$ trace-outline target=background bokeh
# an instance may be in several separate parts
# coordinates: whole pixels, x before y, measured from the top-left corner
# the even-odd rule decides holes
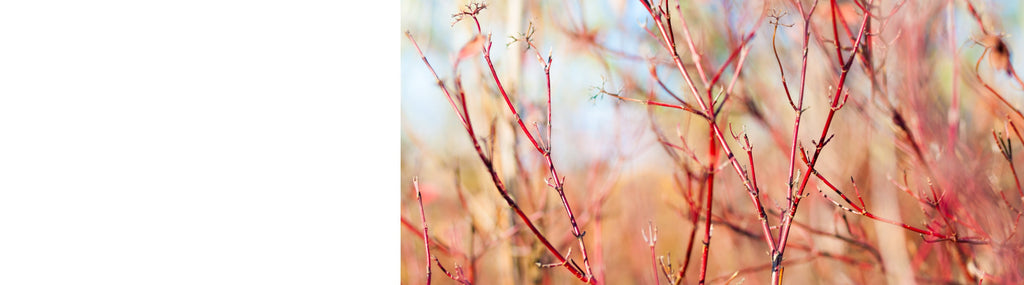
[[[1020,236],[1016,209],[1023,208],[1009,166],[997,149],[991,132],[1007,133],[1005,122],[1023,123],[976,80],[974,67],[985,48],[973,42],[983,35],[962,1],[906,1],[892,17],[874,21],[876,80],[874,84],[857,61],[848,80],[849,104],[838,112],[829,132],[835,134],[815,168],[853,198],[851,179],[855,180],[869,210],[879,216],[923,228],[942,216],[941,211],[924,205],[909,193],[929,194],[940,188],[944,207],[959,220],[949,229],[967,236],[987,236],[992,243],[972,246],[924,242],[919,234],[840,210],[815,190],[826,187],[813,178],[800,208],[787,253],[786,282],[792,284],[849,284],[969,282],[981,271],[1006,281],[1020,280]],[[643,27],[654,29],[653,21],[639,1],[514,1],[490,1],[479,17],[483,32],[492,34],[494,67],[525,122],[544,126],[547,114],[543,68],[532,51],[508,38],[535,28],[533,40],[543,55],[552,54],[552,158],[566,181],[566,194],[585,232],[595,272],[607,284],[654,284],[649,251],[640,230],[650,222],[659,228],[656,253],[680,267],[694,226],[700,240],[704,226],[692,223],[686,197],[704,190],[697,182],[688,183],[681,169],[701,167],[687,156],[679,166],[658,142],[654,129],[660,129],[674,144],[692,147],[700,161],[707,164],[708,127],[704,120],[686,112],[618,100],[600,91],[643,100],[653,88],[659,102],[674,100],[650,79],[651,65],[671,91],[688,101],[692,97],[667,53]],[[411,181],[418,176],[431,236],[451,251],[433,251],[449,271],[458,265],[479,284],[579,283],[562,268],[538,269],[533,263],[554,260],[517,221],[494,187],[452,109],[408,39],[401,41],[401,209],[403,217],[401,271],[403,284],[420,284],[425,275],[419,212]],[[760,17],[763,10],[782,17],[774,40],[793,96],[798,91],[803,21],[791,1],[682,1],[681,9],[708,70],[717,70],[744,36],[760,21],[735,87],[718,120],[720,127],[749,135],[763,201],[775,226],[785,198],[789,152],[795,115],[787,101],[772,46],[773,25]],[[562,252],[576,245],[555,191],[545,185],[546,166],[515,124],[480,56],[463,61],[454,75],[454,55],[477,33],[470,20],[454,23],[452,18],[468,1],[406,1],[401,2],[401,32],[409,31],[447,85],[459,76],[464,84],[474,125],[481,138],[494,126],[494,158],[514,197]],[[713,283],[768,284],[768,252],[749,198],[738,176],[719,157],[708,278]],[[828,1],[821,1],[811,21],[813,36],[809,47],[806,92],[799,139],[806,148],[820,135],[839,69],[835,61]],[[973,1],[989,30],[1005,34],[1012,55],[1022,46],[1020,7],[1015,1]],[[985,61],[979,67],[980,76],[1020,109],[1024,87]],[[954,80],[959,100],[957,130],[951,145],[948,131]],[[847,1],[838,1],[855,33],[862,14]],[[696,283],[700,244],[698,240],[684,283]],[[719,91],[732,79],[735,66],[731,64],[714,90]],[[879,10],[887,14],[903,1],[877,1]],[[738,141],[728,138],[746,168],[750,167]],[[434,268],[433,280],[439,284],[454,283]],[[693,63],[684,44],[678,49],[685,63]],[[909,132],[896,125],[896,113],[906,121]],[[672,21],[680,20],[672,2]],[[683,36],[676,21],[677,40]]]

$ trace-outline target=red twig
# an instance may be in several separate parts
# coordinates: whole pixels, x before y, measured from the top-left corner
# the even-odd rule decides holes
[[[705,185],[707,189],[705,209],[704,238],[702,241],[703,247],[701,258],[701,265],[699,275],[698,284],[705,284],[711,239],[711,214],[713,206],[715,168],[717,160],[717,145],[715,142],[714,131],[711,129],[709,136],[710,141],[708,145],[709,161],[707,172],[707,177]],[[713,119],[710,124],[714,124]]]
[[[932,237],[932,241],[939,240],[948,240],[958,242],[976,244],[987,244],[988,240],[970,237],[958,237],[957,233],[949,234],[943,234],[930,229],[923,229],[884,218],[876,215],[867,210],[861,198],[861,207],[855,204],[841,191],[825,178],[816,171],[811,170],[816,176],[816,177],[831,189],[844,200],[849,207],[843,205],[843,204],[836,201],[826,195],[819,189],[819,191],[825,199],[829,201],[839,208],[851,213],[864,216],[874,220],[898,226],[925,236]],[[853,183],[855,189],[857,188],[855,183]]]
[[[781,282],[781,276],[779,270],[779,266],[783,257],[793,219],[795,216],[801,199],[806,186],[816,164],[822,149],[827,142],[828,132],[835,114],[839,109],[840,101],[845,101],[840,99],[847,76],[857,54],[855,51],[849,57],[842,69],[839,81],[836,88],[836,92],[832,99],[831,106],[820,136],[816,143],[816,149],[808,165],[808,170],[804,173],[799,186],[795,195],[790,195],[789,208],[787,213],[783,218],[779,238],[779,243],[776,247],[772,257],[774,265],[772,271],[772,279],[775,284]],[[870,18],[870,13],[865,13],[857,39],[853,46],[857,48],[865,35],[866,27],[866,23]]]
[[[691,54],[691,59],[694,63],[698,74],[702,82],[706,88],[710,89],[713,84],[708,81],[706,73],[704,70],[702,62],[702,58],[699,51],[698,51],[689,31],[688,25],[682,13],[680,6],[677,3],[676,9],[679,14],[680,22],[681,23],[684,37]],[[666,22],[671,24],[670,18],[667,17],[671,14],[667,13],[663,13],[666,15]],[[671,33],[669,34],[673,36],[671,39],[674,48],[674,37]],[[672,31],[671,26],[669,26],[669,31]],[[665,12],[664,9],[661,10]]]
[[[680,98],[666,86],[664,82],[660,78],[657,73],[656,65],[652,64],[649,71],[654,80],[658,83],[661,88],[673,98],[682,104],[682,105],[687,106],[691,109],[695,109],[690,105]]]
[[[705,103],[692,79],[689,75],[685,66],[682,62],[679,55],[675,50],[675,43],[662,22],[662,13],[655,12],[655,10],[648,1],[640,0],[641,2],[655,21],[661,36],[659,42],[667,50],[671,53],[674,63],[687,84],[686,85],[689,89],[700,107],[705,114],[709,114],[714,118],[713,105]],[[721,146],[733,169],[740,177],[746,189],[751,193],[757,193],[749,178],[743,170],[739,163],[735,158],[731,148],[726,141],[723,133],[718,126],[713,120],[709,120],[709,125],[713,136]],[[768,224],[763,222],[762,227],[765,234],[765,238],[770,248],[774,251],[775,243]],[[758,20],[752,31],[757,30],[762,21]],[[755,195],[751,195],[751,199],[754,200],[755,204],[759,204]],[[766,15],[762,13],[762,18]]]
[[[416,195],[421,217],[422,226],[423,230],[423,239],[425,248],[426,260],[426,283],[427,285],[431,284],[431,258],[429,238],[427,222],[426,221],[425,214],[422,201],[422,196],[419,187],[418,182],[418,178],[414,176],[413,181],[413,185],[416,192]]]
[[[812,5],[810,10],[804,18],[804,36],[802,58],[802,63],[800,79],[800,87],[798,95],[798,99],[794,109],[796,116],[794,120],[793,135],[790,152],[790,156],[787,185],[788,185],[787,194],[787,198],[792,200],[794,182],[793,177],[795,169],[796,149],[798,142],[800,126],[803,110],[803,101],[805,92],[808,48],[810,33],[810,19],[817,5],[817,0]],[[801,15],[803,15],[803,6],[801,2],[799,6]]]
[[[1017,115],[1020,119],[1024,120],[1024,114],[1020,110],[1015,107],[997,91],[987,83],[983,79],[979,71],[980,64],[982,60],[989,51],[989,47],[986,47],[981,56],[980,55],[975,66],[975,74],[977,79],[982,85],[985,89],[989,91],[1007,107]],[[1024,84],[1021,85],[1024,86]]]
[[[456,265],[456,273],[449,272],[440,262],[435,256],[434,260],[441,272],[451,279],[461,284],[467,285],[471,285],[471,282],[463,278],[464,274],[462,274],[462,268]]]
[[[461,104],[461,113],[459,108],[455,107],[452,96],[441,80],[437,76],[421,51],[416,48],[424,62],[434,75],[442,91],[451,103],[453,101],[453,107],[462,119],[467,133],[481,161],[487,169],[491,177],[493,183],[502,197],[519,218],[531,231],[534,235],[545,247],[545,248],[561,262],[568,271],[581,280],[592,283],[594,279],[587,277],[579,268],[569,265],[574,263],[566,262],[563,256],[536,227],[531,220],[511,197],[495,169],[492,160],[488,158],[478,141],[470,119],[466,107],[466,98],[465,94],[461,94],[462,90],[458,78],[456,78],[456,89],[460,91],[459,99]],[[406,35],[415,46],[418,46],[408,31]]]
[[[717,114],[714,101],[705,102],[681,60],[679,55],[675,48],[674,38],[671,34],[670,29],[666,29],[663,19],[663,9],[656,9],[647,1],[641,0],[641,2],[655,21],[661,36],[659,41],[667,51],[671,53],[673,60],[698,104],[705,114],[709,114],[708,123],[710,127],[709,134],[709,154],[710,158],[709,169],[706,186],[708,190],[706,198],[706,212],[704,248],[702,258],[700,276],[698,280],[698,284],[704,284],[707,270],[707,262],[710,240],[711,221],[710,220],[713,197],[715,164],[717,160],[717,144],[721,144],[723,150],[733,168],[741,179],[755,205],[759,205],[756,188],[739,164],[725,139],[724,135],[715,121]],[[775,244],[767,220],[763,220],[762,226],[766,240],[773,252]],[[752,36],[754,31],[763,22],[759,19],[744,44],[736,49],[742,49],[745,44]],[[706,94],[711,101],[711,86],[707,86]],[[693,50],[692,39],[688,39],[688,43]],[[695,60],[700,60],[694,50]],[[762,13],[762,19],[766,15]],[[699,73],[703,74],[702,69]]]
[[[773,18],[775,19],[773,23],[774,25],[772,36],[772,47],[775,58],[779,67],[781,80],[782,80],[782,85],[787,96],[788,101],[790,105],[794,111],[800,112],[800,110],[793,101],[792,96],[788,88],[787,80],[786,80],[784,68],[779,57],[777,48],[776,43],[776,36],[779,25],[783,25],[779,21],[782,15],[774,15]],[[805,38],[804,53],[806,55],[806,50],[807,50],[806,45],[807,40]],[[788,179],[792,182],[792,176]],[[792,173],[792,166],[791,169],[790,173]],[[805,55],[804,58],[806,59]]]
[[[444,254],[452,254],[467,257],[464,253],[460,252],[454,252],[445,244],[435,238],[431,237],[432,244],[439,250]],[[403,227],[415,234],[419,238],[423,238],[426,236],[418,229],[408,220],[404,217],[401,217],[401,222]]]
[[[648,105],[678,109],[690,112],[701,117],[708,118],[708,115],[701,111],[695,109],[691,106],[685,102],[681,105],[677,105],[659,102],[652,100],[643,100],[621,96],[621,95],[603,90],[599,90],[598,92],[621,100],[642,103]]]
[[[695,197],[692,191],[688,193],[684,193],[684,199],[689,206],[689,221],[692,226],[686,242],[686,251],[684,255],[683,268],[677,272],[674,284],[679,284],[683,280],[688,269],[693,251],[693,246],[696,239],[696,234],[698,229],[697,225],[698,221],[701,216],[700,212],[703,207],[703,205],[694,200],[700,200],[706,192],[698,192]],[[686,185],[685,188],[677,177],[674,180],[680,189],[692,189],[693,175],[688,172]]]
[[[493,65],[490,54],[492,42],[489,41],[483,51],[484,57],[493,79],[506,103],[510,110],[516,118],[522,131],[534,145],[539,154],[543,156],[549,167],[551,179],[555,183],[549,185],[556,190],[571,224],[573,235],[577,238],[586,271],[586,277],[584,281],[589,282],[595,281],[588,254],[583,237],[585,233],[580,230],[571,206],[569,204],[564,192],[564,177],[559,176],[554,164],[551,156],[552,146],[551,142],[552,122],[551,86],[550,71],[552,59],[549,53],[546,62],[540,54],[538,49],[533,44],[528,35],[524,35],[523,41],[531,48],[535,51],[538,60],[544,67],[547,100],[548,118],[547,130],[549,142],[546,145],[546,149],[539,146],[522,121],[504,89]],[[483,34],[479,27],[478,19],[473,15],[474,21],[477,21],[478,28],[477,32]]]
[[[432,66],[424,55],[417,43],[412,37],[411,33],[407,31],[406,34],[407,38],[409,38],[416,50],[427,67],[436,80],[436,83],[446,96],[453,110],[458,116],[460,121],[465,129],[471,129],[467,121],[468,117],[463,115],[464,111],[459,109],[456,104],[443,82],[439,77],[435,71]]]
[[[657,283],[654,284],[660,285],[660,280],[658,277],[657,262],[656,257],[655,246],[657,239],[657,228],[653,226],[653,222],[649,221],[649,225],[646,233],[642,228],[641,230],[642,236],[644,240],[648,245],[650,249],[650,253],[652,268],[653,277]]]
[[[836,0],[830,0],[830,9],[832,24],[833,33],[834,37],[833,39],[836,51],[836,57],[839,66],[843,66],[842,46],[839,40],[838,34],[837,23],[837,9],[838,11]],[[812,5],[811,11],[805,19],[805,43],[804,47],[806,51],[806,39],[809,34],[809,19],[815,8]],[[806,52],[803,54],[806,62]],[[844,28],[846,28],[845,21],[844,22]],[[814,6],[816,6],[817,2],[816,0]],[[847,30],[848,34],[850,32]]]

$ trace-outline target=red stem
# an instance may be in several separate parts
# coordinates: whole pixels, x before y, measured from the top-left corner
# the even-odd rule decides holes
[[[987,53],[990,48],[986,48],[981,55],[978,60],[975,67],[975,74],[978,80],[983,86],[983,87],[989,91],[994,95],[1020,118],[1024,121],[1024,113],[1023,113],[1015,107],[1008,101],[998,92],[992,87],[983,80],[979,71],[980,63]],[[1024,87],[1024,84],[1021,85]]]
[[[428,228],[423,207],[421,191],[420,191],[418,183],[418,178],[414,176],[413,181],[413,185],[415,189],[416,193],[417,200],[421,216],[421,220],[423,227],[423,237],[425,249],[426,259],[426,284],[429,285],[431,284],[431,258]]]
[[[837,5],[836,0],[830,0],[832,26],[834,35],[833,41],[835,46],[838,64],[841,66],[843,65],[843,61],[841,49],[842,49],[840,41],[839,41],[837,25]],[[805,20],[805,33],[808,33],[809,33],[809,19],[814,10],[813,6],[810,12]],[[805,34],[805,51],[806,49],[807,35]],[[806,51],[804,56],[806,60]],[[815,1],[815,6],[817,3]]]
[[[650,250],[650,254],[652,269],[653,277],[656,281],[656,285],[660,285],[660,280],[658,276],[655,247],[657,238],[657,231],[652,222],[649,222],[648,230],[646,234],[641,230],[643,236],[645,240],[648,244]]]
[[[790,208],[787,214],[783,218],[780,233],[779,243],[773,257],[773,263],[772,278],[774,283],[781,283],[781,276],[779,273],[779,265],[784,255],[785,248],[788,242],[789,233],[803,193],[826,141],[829,129],[840,102],[846,100],[841,100],[842,92],[850,68],[858,52],[852,52],[842,70],[835,94],[832,98],[832,103],[820,136],[816,143],[816,149],[808,166],[808,170],[804,173],[797,192],[790,200]],[[858,48],[865,35],[866,22],[871,18],[869,13],[865,13],[857,39],[853,46]]]
[[[680,58],[674,47],[675,43],[670,40],[671,39],[661,20],[660,14],[656,13],[647,1],[639,0],[641,2],[655,21],[661,35],[661,41],[659,41],[671,54],[674,62],[683,77],[694,97],[705,114],[713,117],[713,107],[705,103]],[[743,170],[739,163],[735,158],[731,148],[725,140],[724,134],[713,120],[709,120],[709,126],[713,132],[713,136],[717,139],[734,170],[740,177],[746,189],[751,193],[750,197],[755,204],[760,204],[756,195],[756,191],[749,178]],[[775,248],[775,243],[766,219],[761,225],[765,235],[765,240],[773,252]],[[759,25],[762,21],[758,20],[756,26],[751,30],[756,30]]]
[[[466,130],[481,161],[487,169],[491,177],[493,183],[502,197],[519,218],[531,231],[534,235],[545,247],[550,253],[554,255],[560,264],[576,277],[581,280],[590,283],[594,283],[593,278],[588,278],[585,274],[566,259],[547,239],[536,227],[531,220],[511,197],[508,193],[507,189],[494,168],[493,162],[488,158],[479,143],[474,132],[468,112],[463,113],[458,111],[459,109],[453,105],[453,107],[461,118],[463,119]],[[453,103],[451,95],[441,80],[433,73],[442,91]],[[466,109],[466,98],[465,94],[460,94],[459,98],[464,112]],[[429,69],[433,72],[433,69],[422,53],[417,49]],[[408,32],[407,37],[416,45],[415,41]],[[456,85],[460,84],[457,78]],[[462,88],[456,88],[461,91]]]
[[[460,121],[464,127],[464,128],[469,129],[470,127],[467,122],[465,117],[462,116],[463,111],[460,111],[456,104],[443,83],[427,59],[424,55],[417,43],[412,37],[411,33],[407,31],[406,35],[412,43],[416,50],[427,67],[436,80],[436,84],[441,88],[452,108],[458,116]]]
[[[793,177],[795,168],[796,154],[798,142],[800,126],[803,110],[803,101],[805,92],[807,63],[810,29],[810,19],[815,9],[818,2],[816,0],[804,19],[805,28],[804,29],[804,36],[802,57],[801,80],[797,103],[795,106],[796,117],[794,121],[793,134],[791,148],[787,183],[788,187],[787,192],[787,198],[792,200],[793,184],[794,182]],[[802,3],[799,7],[802,14],[803,12]]]
[[[713,84],[709,84],[706,74],[703,68],[702,62],[702,58],[695,46],[694,42],[689,31],[687,23],[683,15],[679,5],[677,4],[676,8],[679,15],[685,39],[691,54],[691,60],[693,60],[699,76],[706,88],[710,89]],[[672,52],[675,53],[674,44]],[[674,37],[672,40],[674,41]]]
[[[544,153],[543,148],[539,145],[537,141],[529,131],[519,114],[511,102],[498,77],[494,68],[490,57],[490,53],[492,42],[488,39],[488,43],[484,50],[484,58],[487,64],[493,79],[496,83],[497,87],[515,119],[523,133],[525,134],[538,152]]]
[[[684,278],[689,266],[693,250],[693,246],[696,239],[696,234],[698,229],[697,225],[700,217],[700,212],[703,206],[695,200],[699,201],[702,197],[704,193],[700,192],[694,200],[692,193],[689,195],[685,196],[687,202],[690,206],[690,224],[693,225],[688,238],[687,249],[684,257],[683,266],[678,275],[677,280],[681,280]],[[687,184],[687,189],[692,189],[690,177],[688,175]]]
[[[711,214],[713,205],[715,169],[717,162],[717,145],[714,140],[714,131],[711,129],[709,136],[710,141],[708,146],[709,158],[707,173],[707,180],[706,185],[708,189],[706,199],[705,220],[704,222],[705,226],[704,230],[703,249],[698,284],[705,284],[705,280],[707,271],[709,253],[711,238]]]
[[[813,169],[809,171],[814,173],[816,177],[843,199],[850,206],[848,207],[844,206],[826,196],[824,197],[839,207],[849,212],[867,217],[874,220],[902,227],[908,230],[916,232],[920,234],[930,236],[940,240],[953,240],[971,243],[985,243],[985,241],[977,240],[970,238],[960,238],[955,235],[950,235],[944,234],[928,229],[923,229],[877,216],[872,213],[862,206],[858,206],[851,201],[843,192],[838,189],[830,182],[818,172]]]
[[[551,96],[550,64],[552,60],[550,56],[545,64],[538,50],[528,39],[524,39],[528,44],[536,52],[538,59],[544,66],[546,86],[548,115],[548,124],[547,128],[548,136],[547,150],[542,149],[536,142],[523,124],[509,98],[504,90],[491,61],[490,54],[490,47],[493,42],[488,42],[488,46],[484,51],[484,56],[493,78],[500,92],[506,103],[517,119],[522,130],[535,146],[537,150],[544,158],[549,167],[550,173],[554,182],[554,187],[560,199],[572,226],[573,235],[577,238],[587,275],[587,282],[595,281],[592,269],[589,260],[589,256],[583,238],[583,232],[580,230],[574,214],[568,202],[564,192],[564,178],[558,175],[551,156],[552,145],[551,140],[552,127]]]

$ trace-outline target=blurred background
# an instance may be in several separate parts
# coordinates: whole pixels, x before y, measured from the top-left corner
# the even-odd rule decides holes
[[[909,230],[845,211],[826,198],[844,201],[813,176],[798,211],[785,258],[785,283],[796,284],[1014,283],[1021,281],[1021,199],[1011,166],[1021,159],[1004,157],[994,138],[1014,134],[1006,123],[1024,124],[1012,108],[1022,109],[1024,88],[995,61],[981,58],[987,36],[1003,35],[1011,65],[1019,67],[1021,7],[1016,1],[874,1],[869,60],[859,55],[845,84],[850,99],[834,118],[828,134],[834,134],[814,168],[859,205],[858,192],[872,214],[923,229],[986,240],[984,245],[930,241]],[[649,106],[610,95],[678,104],[672,96],[697,104],[669,54],[649,31],[657,33],[655,22],[640,1],[488,1],[478,16],[483,33],[491,35],[493,65],[511,101],[533,133],[552,146],[551,155],[560,175],[565,176],[565,194],[583,231],[594,275],[604,284],[656,284],[677,275],[658,264],[658,282],[652,271],[651,251],[641,231],[650,223],[658,228],[654,255],[676,272],[685,266],[682,284],[696,283],[704,232],[701,208],[708,171],[714,171],[713,227],[707,275],[710,284],[769,284],[769,251],[748,192],[723,155],[709,163],[707,120],[682,110]],[[497,190],[451,106],[408,38],[401,40],[401,271],[403,284],[425,283],[422,226],[412,179],[418,177],[434,254],[449,272],[478,284],[582,284],[563,268],[538,268],[536,264],[556,261],[519,222]],[[795,1],[707,1],[669,1],[676,48],[702,93],[707,88],[702,83],[680,22],[684,18],[707,77],[712,77],[752,31],[755,35],[743,51],[741,70],[732,60],[711,92],[724,100],[724,90],[735,80],[717,120],[719,126],[740,136],[726,139],[746,171],[752,171],[741,135],[748,135],[762,200],[772,226],[780,224],[779,214],[785,209],[790,150],[796,114],[787,99],[780,63],[794,101],[799,91],[804,22]],[[550,177],[547,164],[518,128],[480,54],[461,61],[456,72],[455,56],[477,33],[472,19],[453,19],[470,1],[401,1],[401,28],[410,33],[450,91],[456,78],[461,79],[476,135],[493,149],[492,159],[509,192],[555,247],[581,263],[580,251],[557,193],[544,182]],[[840,71],[833,42],[830,1],[820,1],[812,17],[799,144],[811,151],[824,126]],[[543,56],[551,55],[551,123],[548,117],[544,68],[532,49],[512,40],[533,28],[532,41]],[[836,1],[839,13],[855,35],[864,16],[852,1]],[[844,59],[850,55],[852,42],[839,27]],[[438,284],[457,284],[434,267],[432,280]],[[1012,153],[1017,154],[1023,143],[1011,135]],[[985,83],[1007,100],[1005,104],[985,88]],[[982,24],[971,14],[968,3],[975,8]],[[552,124],[551,137],[540,131]],[[796,173],[808,171],[798,161]],[[807,10],[813,1],[801,1]]]

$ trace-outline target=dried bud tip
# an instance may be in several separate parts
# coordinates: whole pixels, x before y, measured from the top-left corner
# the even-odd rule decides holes
[[[988,35],[979,41],[990,50],[989,58],[990,64],[994,69],[1005,71],[1009,75],[1011,66],[1009,49],[1001,37],[992,35]]]

